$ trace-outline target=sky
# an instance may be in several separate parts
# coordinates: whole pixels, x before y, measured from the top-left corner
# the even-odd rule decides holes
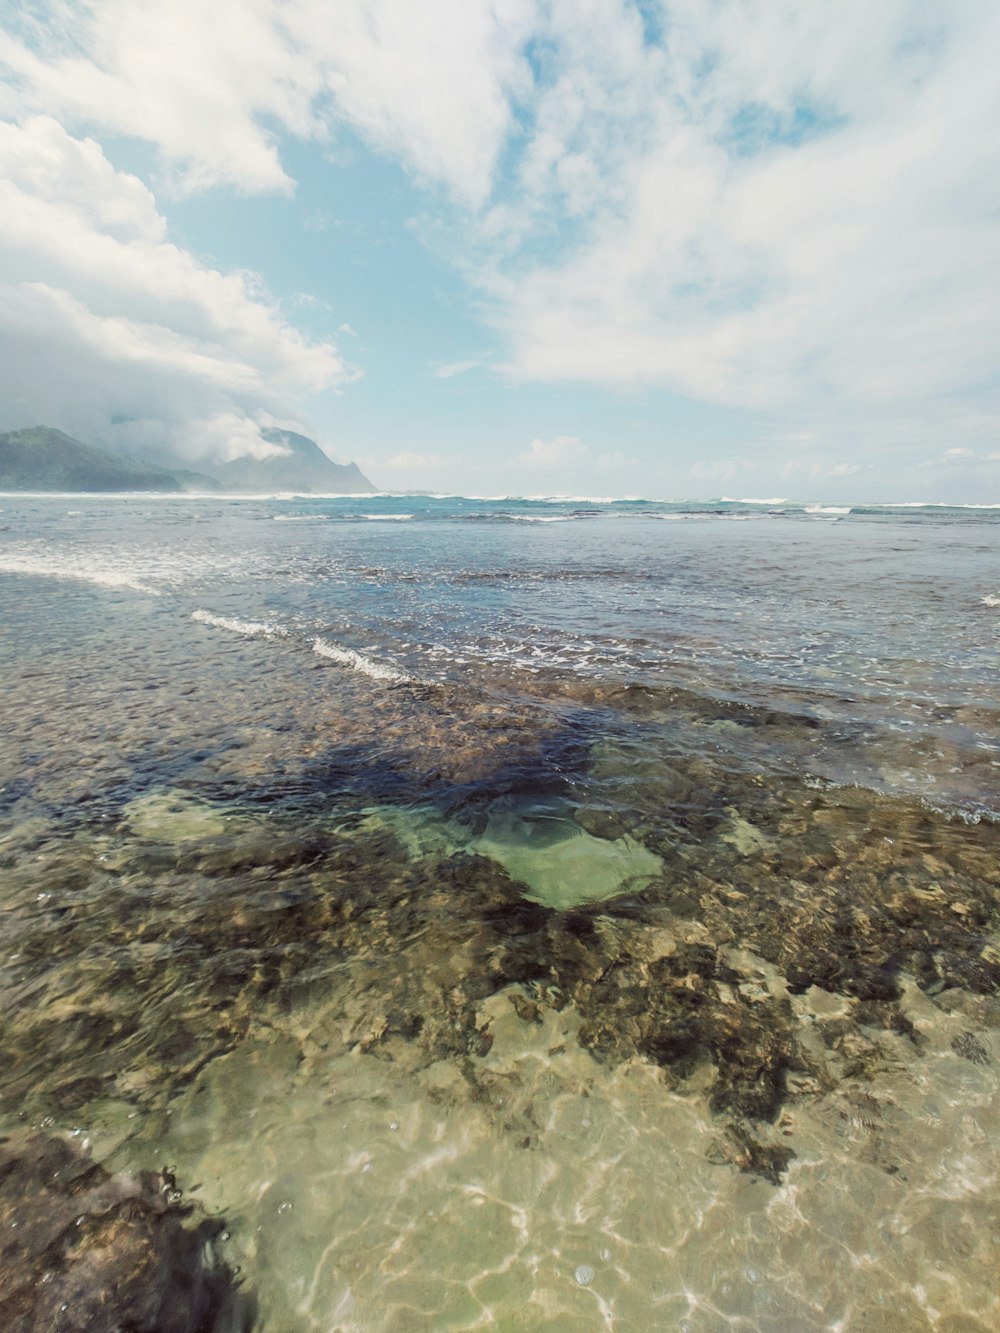
[[[356,460],[379,488],[507,494],[1000,503],[1000,22],[997,0],[837,0],[220,0],[0,2],[0,430],[41,423],[132,454],[197,461],[269,453],[262,427],[289,426],[317,439],[336,461]]]

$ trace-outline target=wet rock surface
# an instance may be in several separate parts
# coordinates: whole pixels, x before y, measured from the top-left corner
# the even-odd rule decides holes
[[[182,1205],[171,1173],[113,1176],[73,1143],[35,1133],[20,1133],[0,1138],[0,1324],[7,1333],[116,1333],[248,1333],[254,1322],[254,1299],[239,1288],[232,1270],[213,1256],[212,1244],[224,1227],[220,1221],[194,1217],[192,1207]]]

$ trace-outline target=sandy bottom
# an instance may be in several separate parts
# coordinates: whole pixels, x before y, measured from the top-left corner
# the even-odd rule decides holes
[[[995,1261],[1000,1235],[997,1065],[957,1055],[950,1043],[966,1029],[907,985],[905,1007],[928,1045],[919,1069],[896,1066],[784,1113],[779,1131],[796,1154],[779,1186],[737,1171],[726,1160],[722,1128],[691,1079],[685,1096],[667,1089],[660,1069],[637,1059],[610,1070],[579,1047],[573,1012],[542,1011],[538,1022],[519,1018],[517,990],[491,996],[477,1016],[494,1040],[469,1081],[459,1066],[447,1060],[419,1069],[345,1049],[339,1030],[340,1001],[297,1012],[210,1064],[188,1089],[139,1123],[132,1103],[96,1106],[84,1130],[108,1166],[131,1169],[163,1159],[209,1211],[224,1214],[230,1227],[225,1256],[251,1278],[261,1304],[262,1329],[362,1333],[417,1330],[829,1330],[989,1330],[1000,1324]],[[820,1022],[837,998],[817,992],[801,999],[802,1019]]]

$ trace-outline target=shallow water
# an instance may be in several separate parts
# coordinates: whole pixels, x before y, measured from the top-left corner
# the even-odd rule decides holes
[[[1000,1323],[994,1273],[1000,1226],[996,1135],[1000,1010],[998,663],[1000,552],[994,511],[873,510],[836,515],[789,509],[406,499],[236,500],[3,498],[0,502],[2,985],[1,1118],[83,1138],[109,1170],[170,1167],[187,1196],[227,1220],[226,1253],[258,1295],[263,1330],[572,1329],[991,1329]]]

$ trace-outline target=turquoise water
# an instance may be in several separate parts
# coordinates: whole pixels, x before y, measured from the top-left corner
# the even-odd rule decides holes
[[[0,1115],[82,1140],[110,1171],[171,1167],[192,1202],[227,1219],[229,1253],[258,1297],[264,1330],[996,1328],[995,1256],[1000,857],[1000,510],[566,501],[417,497],[219,498],[0,497],[0,843],[3,947]]]

